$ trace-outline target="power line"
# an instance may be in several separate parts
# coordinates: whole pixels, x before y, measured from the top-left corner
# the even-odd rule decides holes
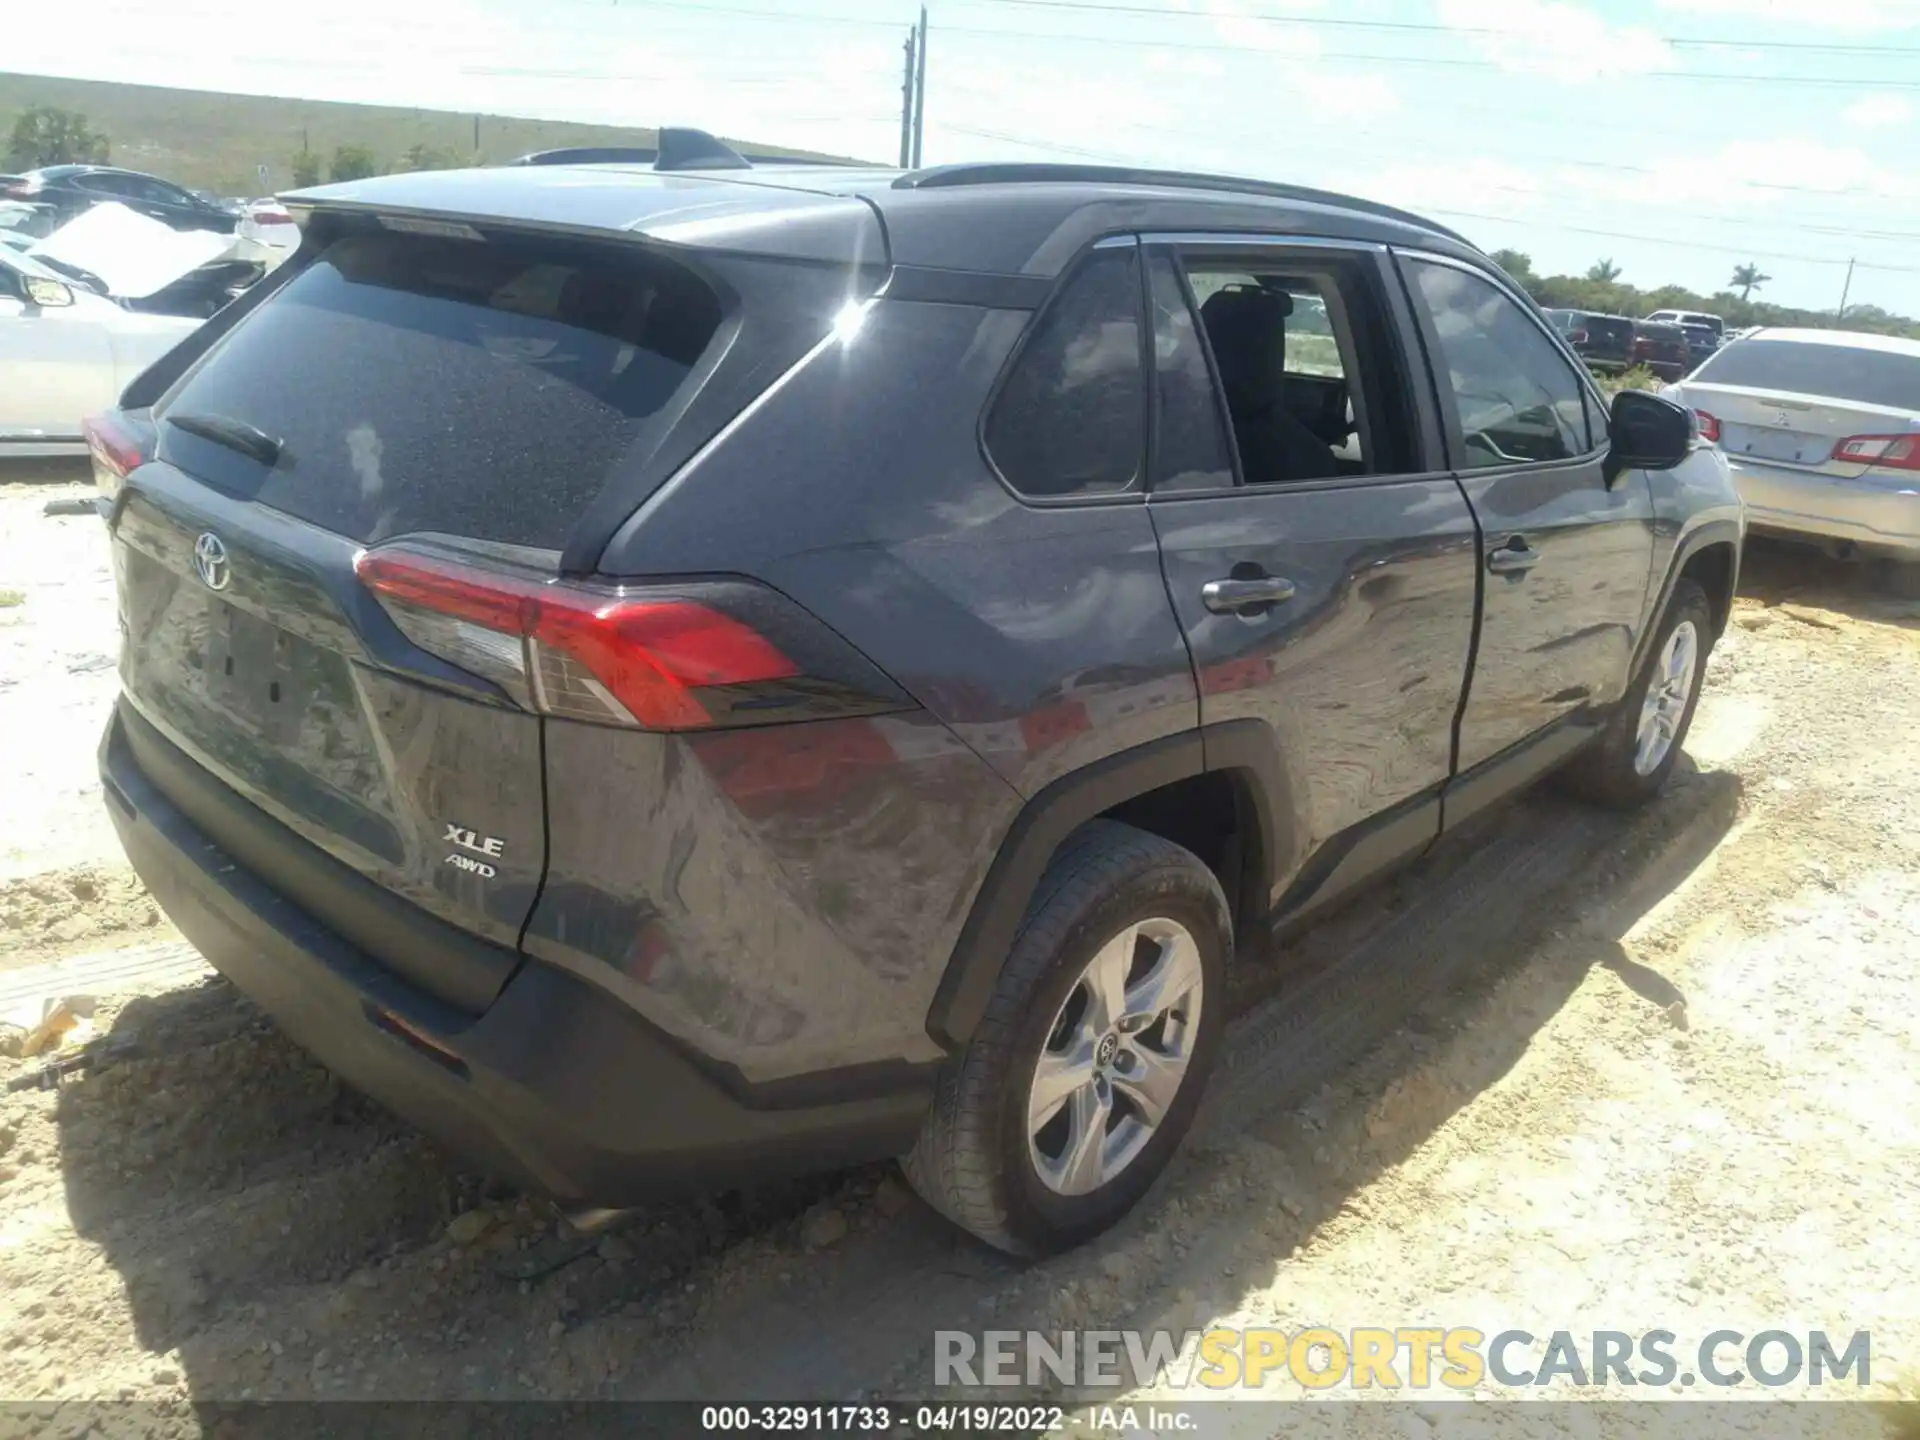
[[[1232,14],[1207,17],[1192,11],[1177,11],[1149,5],[1115,3],[1111,0],[965,0],[965,3],[1008,6],[1044,11],[1116,13],[1192,21],[1205,18],[1247,20],[1321,28],[1339,28],[1377,31],[1503,37],[1513,33],[1492,27],[1453,26],[1434,22],[1387,21],[1301,15],[1296,13],[1242,10]],[[1920,48],[1831,42],[1755,41],[1654,34],[1649,37],[1677,47],[1752,50],[1804,51],[1841,54],[1920,55]]]
[[[1502,147],[1494,158],[1502,162],[1519,161],[1650,177],[1661,173],[1653,167],[1528,151],[1513,151]],[[1414,165],[1445,161],[1454,157],[1414,151],[1400,146],[1389,149],[1357,147],[1342,139],[1338,143],[1338,157],[1352,155],[1405,162]],[[1882,198],[1880,191],[1862,186],[1838,190],[1815,186],[1753,181],[1741,182],[1753,188],[1810,195],[1828,199],[1851,196]],[[1854,226],[1790,225],[1813,232],[1891,240],[1920,240],[1920,232],[1864,230]],[[1269,138],[1244,132],[1208,130],[1208,138],[1231,145],[1257,146]],[[1165,128],[1132,121],[1108,121],[1109,125],[1134,132],[1165,136]],[[1713,218],[1728,223],[1755,224],[1754,216],[1722,215]],[[1703,216],[1692,201],[1670,207],[1692,216]],[[981,134],[986,138],[1005,138],[1013,142],[1016,137]],[[1517,193],[1527,193],[1519,187],[1492,187],[1513,189]],[[1075,153],[1066,146],[1057,146],[1064,153]],[[1138,157],[1125,157],[1128,163],[1135,163]]]
[[[977,27],[945,26],[942,33],[1006,42],[1048,42],[1256,56],[1266,55],[1302,61],[1347,60],[1383,65],[1507,71],[1514,67],[1493,60],[1383,54],[1370,52],[1319,50],[1311,54],[1224,42],[1175,41],[1113,36],[1001,31]],[[1848,76],[1808,76],[1660,69],[1639,71],[1627,78],[1639,80],[1678,80],[1760,84],[1778,86],[1920,91],[1920,81]]]
[[[1311,56],[1295,56],[1287,50],[1230,43],[1082,34],[1006,31],[976,26],[943,26],[943,33],[1006,42],[1041,42],[1251,55],[1272,54],[1291,58],[1353,60],[1383,65],[1502,70],[1512,68],[1493,60],[1348,51],[1320,51]],[[1805,76],[1709,71],[1660,69],[1640,72],[1634,78],[1765,84],[1774,86],[1867,88],[1920,91],[1920,81],[1852,76]],[[896,27],[896,22],[844,15],[798,14],[787,11],[697,3],[693,0],[628,0],[634,9],[669,9],[683,12],[767,19],[784,22]],[[971,0],[975,3],[1021,3],[1048,8],[1041,0]],[[1434,29],[1451,33],[1509,34],[1501,31],[1460,31],[1436,25]],[[1095,7],[1091,0],[1075,0],[1075,7],[1114,9],[1105,3]],[[1049,0],[1054,8],[1068,8],[1063,0]],[[1155,11],[1147,12],[1170,17],[1177,12]],[[1233,18],[1260,18],[1244,14]],[[1389,22],[1366,22],[1385,26]]]
[[[1735,247],[1575,225],[1549,220],[1536,220],[1428,206],[1419,208],[1434,215],[1559,230],[1605,238],[1635,241],[1739,256],[1756,260],[1783,260],[1839,266],[1848,262],[1837,259],[1787,253],[1754,251],[1749,247]],[[1034,140],[986,128],[947,125],[949,131],[1045,151],[1122,164],[1131,163],[1129,157],[1107,152]],[[1920,267],[1861,263],[1858,268],[1897,273],[1920,273]]]
[[[1557,221],[1529,219],[1436,207],[1424,207],[1431,214],[1527,227],[1551,229],[1606,238],[1632,241],[1739,256],[1752,260],[1780,260],[1836,266],[1852,263],[1841,259],[1778,252],[1757,252],[1748,247],[1734,247],[1678,240],[1668,236],[1654,236],[1572,225]],[[1920,267],[1860,263],[1857,268],[1884,272],[1920,274]]]

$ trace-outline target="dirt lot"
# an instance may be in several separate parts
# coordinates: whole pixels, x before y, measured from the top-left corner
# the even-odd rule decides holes
[[[1710,677],[1685,768],[1659,806],[1623,819],[1540,793],[1239,977],[1240,1017],[1194,1144],[1141,1212],[1101,1245],[1043,1266],[1019,1267],[959,1238],[924,1211],[887,1168],[659,1208],[577,1258],[540,1207],[488,1188],[302,1057],[224,983],[179,970],[102,1002],[95,1023],[132,1047],[112,1068],[58,1091],[0,1098],[0,1397],[845,1397],[929,1392],[934,1329],[1326,1324],[1677,1332],[1682,1348],[1712,1329],[1872,1330],[1873,1396],[1888,1398],[1920,1368],[1920,826],[1920,605],[1867,592],[1854,573],[1793,552],[1760,549]],[[12,763],[0,790],[0,992],[54,973],[124,974],[96,952],[166,937],[118,864],[90,774],[115,644],[98,521],[40,517],[52,489],[0,489],[0,586],[24,597],[0,612],[0,725]],[[1819,1433],[1879,1433],[1875,1412],[1823,1412]]]

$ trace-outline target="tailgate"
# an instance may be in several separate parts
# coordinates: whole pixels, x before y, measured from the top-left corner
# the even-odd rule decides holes
[[[145,465],[124,499],[113,535],[125,638],[120,668],[128,703],[181,754],[265,815],[371,883],[492,944],[432,946],[413,933],[400,953],[388,953],[332,900],[316,915],[430,993],[465,1009],[483,1009],[512,971],[518,936],[542,880],[545,837],[539,722],[534,716],[379,668],[378,649],[405,643],[359,586],[351,567],[358,545],[262,507],[212,493],[163,463]],[[140,755],[149,779],[210,832],[228,828],[189,792],[201,781],[169,758]],[[209,835],[251,865],[260,830]],[[316,894],[276,866],[273,878],[294,900],[314,906]]]
[[[1808,395],[1702,383],[1697,378],[1686,383],[1687,404],[1718,417],[1721,423],[1720,447],[1731,455],[1748,456],[1765,462],[1813,469],[1841,478],[1858,478],[1872,467],[1859,461],[1834,461],[1835,447],[1844,439],[1857,435],[1903,433],[1913,427],[1910,411]]]

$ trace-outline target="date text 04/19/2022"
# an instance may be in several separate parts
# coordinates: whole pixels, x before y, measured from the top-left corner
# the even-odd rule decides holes
[[[702,1407],[700,1421],[704,1432],[748,1434],[761,1433],[879,1435],[889,1434],[920,1435],[1004,1433],[1025,1434],[1183,1432],[1193,1428],[1193,1417],[1179,1407],[1130,1404],[1072,1408],[1052,1404],[1008,1405],[947,1403],[931,1404],[878,1403],[874,1404],[712,1405]]]

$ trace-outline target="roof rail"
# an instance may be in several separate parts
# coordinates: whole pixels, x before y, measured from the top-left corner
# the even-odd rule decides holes
[[[747,157],[706,132],[694,129],[669,127],[659,130],[659,147],[568,147],[531,153],[508,163],[515,166],[533,166],[590,164],[651,164],[656,171],[703,170],[733,170],[751,168],[754,161],[783,164],[835,165],[845,163],[819,157],[766,153]]]
[[[1098,183],[1194,189],[1253,195],[1340,207],[1404,223],[1448,238],[1477,251],[1478,247],[1453,230],[1417,214],[1356,197],[1291,184],[1204,173],[1116,166],[1015,162],[955,163],[908,172],[894,181],[894,189],[928,189],[990,184],[1049,183]]]
[[[506,163],[512,166],[538,166],[607,163],[641,163],[650,164],[658,159],[657,149],[626,147],[569,147],[531,153]]]

